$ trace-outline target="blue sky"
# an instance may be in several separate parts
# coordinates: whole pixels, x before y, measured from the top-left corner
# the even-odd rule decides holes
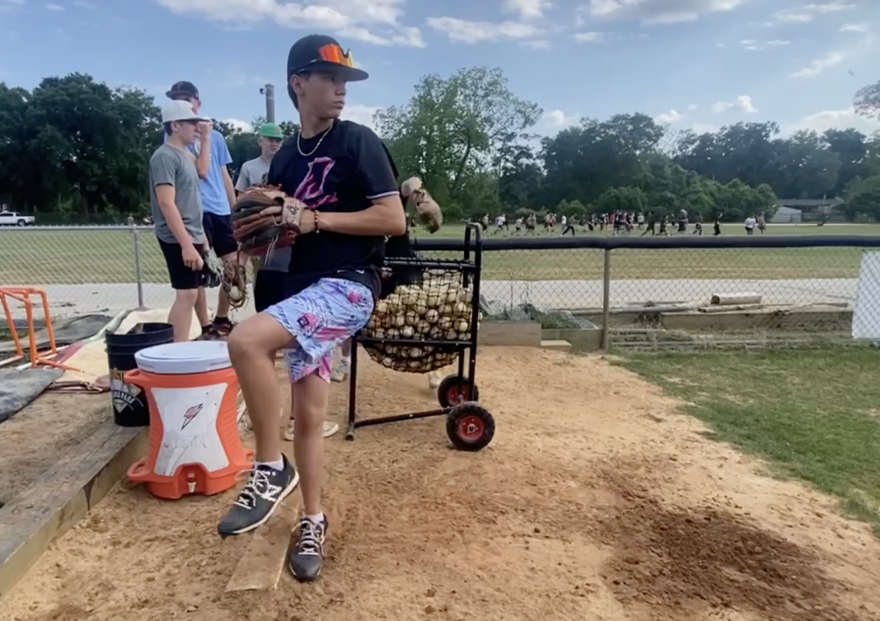
[[[462,67],[484,64],[503,68],[516,95],[538,103],[544,111],[538,130],[550,134],[584,116],[603,119],[616,112],[643,111],[680,129],[708,129],[743,120],[776,120],[786,130],[854,126],[864,131],[880,130],[880,122],[856,117],[850,107],[855,90],[880,78],[880,0],[498,0],[430,2],[419,0],[203,0],[0,0],[0,81],[32,89],[42,77],[80,71],[113,85],[142,87],[163,103],[162,93],[176,80],[189,79],[201,89],[205,112],[217,118],[248,121],[265,110],[259,88],[268,81],[278,85],[278,119],[294,118],[295,112],[284,94],[286,53],[297,37],[314,32],[332,34],[353,51],[356,63],[371,72],[371,80],[349,86],[347,116],[366,123],[378,107],[404,103],[421,75],[434,72],[445,76]]]

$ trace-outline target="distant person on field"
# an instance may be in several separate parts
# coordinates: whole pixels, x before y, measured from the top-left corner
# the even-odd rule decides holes
[[[656,235],[656,223],[657,219],[655,214],[653,210],[649,210],[647,214],[647,224],[645,229],[641,236],[643,237],[650,233],[651,237]]]
[[[506,217],[502,214],[495,218],[495,222],[496,228],[494,232],[496,234],[503,232],[505,228]]]
[[[664,215],[660,222],[659,235],[665,236],[669,236],[668,230],[669,220],[669,216]]]
[[[203,210],[195,161],[188,153],[188,148],[198,140],[198,127],[207,121],[196,114],[189,102],[173,101],[164,109],[162,117],[166,142],[155,150],[150,160],[150,191],[152,218],[155,224],[155,233],[164,257],[175,298],[169,311],[168,322],[173,326],[174,340],[178,342],[189,340],[193,311],[204,285],[203,273],[205,245],[207,240],[203,225]]]
[[[576,220],[574,216],[567,220],[564,215],[562,218],[562,226],[563,230],[561,235],[564,236],[570,231],[572,236],[576,236],[576,231],[575,226]]]
[[[694,215],[694,222],[695,226],[694,230],[694,234],[702,236],[703,230],[703,225],[702,227],[703,220],[702,216],[700,212],[696,212]]]
[[[766,232],[766,224],[764,212],[759,212],[757,219],[757,226],[759,230],[762,234]]]
[[[714,222],[714,236],[721,236],[721,213],[715,215]]]
[[[204,228],[208,243],[222,261],[238,261],[237,245],[233,238],[231,220],[231,208],[236,198],[233,182],[227,167],[233,161],[223,135],[213,127],[209,119],[200,129],[198,141],[189,147],[195,157],[204,212]],[[209,321],[207,299],[202,289],[196,308],[202,325],[202,340],[225,338],[231,332],[233,325],[228,317],[230,307],[226,292],[220,287],[216,313],[213,321]],[[178,81],[165,93],[170,100],[188,102],[197,115],[201,107],[199,91],[191,82]]]
[[[745,230],[747,235],[752,235],[757,221],[754,215],[751,215],[745,219]]]

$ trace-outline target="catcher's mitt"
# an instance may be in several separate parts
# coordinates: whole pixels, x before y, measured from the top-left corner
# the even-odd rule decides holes
[[[233,237],[244,253],[255,256],[268,256],[277,247],[284,247],[293,244],[300,231],[299,225],[304,203],[287,195],[278,187],[267,185],[257,185],[248,188],[240,195],[232,210]]]
[[[429,232],[433,233],[439,230],[442,224],[442,213],[440,207],[423,186],[422,181],[416,177],[412,177],[403,183],[401,187],[401,194],[408,205],[412,204],[420,221],[424,224]]]

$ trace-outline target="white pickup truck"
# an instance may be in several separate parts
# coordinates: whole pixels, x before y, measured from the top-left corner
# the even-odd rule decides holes
[[[27,216],[16,212],[6,211],[0,211],[0,226],[31,226],[35,224],[35,216]]]

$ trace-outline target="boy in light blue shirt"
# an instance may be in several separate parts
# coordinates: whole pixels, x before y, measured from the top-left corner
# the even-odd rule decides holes
[[[223,135],[207,122],[200,127],[199,140],[191,147],[200,181],[200,189],[203,208],[203,226],[209,244],[223,262],[237,260],[237,245],[232,235],[231,208],[235,201],[235,190],[228,168],[232,161],[231,155]],[[211,321],[208,312],[206,295],[204,289],[200,289],[196,312],[202,325],[202,340],[212,340],[226,337],[231,332],[233,325],[229,319],[229,301],[224,291],[220,287],[215,318]],[[170,100],[190,102],[196,115],[201,107],[199,91],[191,82],[178,81],[165,94]]]

